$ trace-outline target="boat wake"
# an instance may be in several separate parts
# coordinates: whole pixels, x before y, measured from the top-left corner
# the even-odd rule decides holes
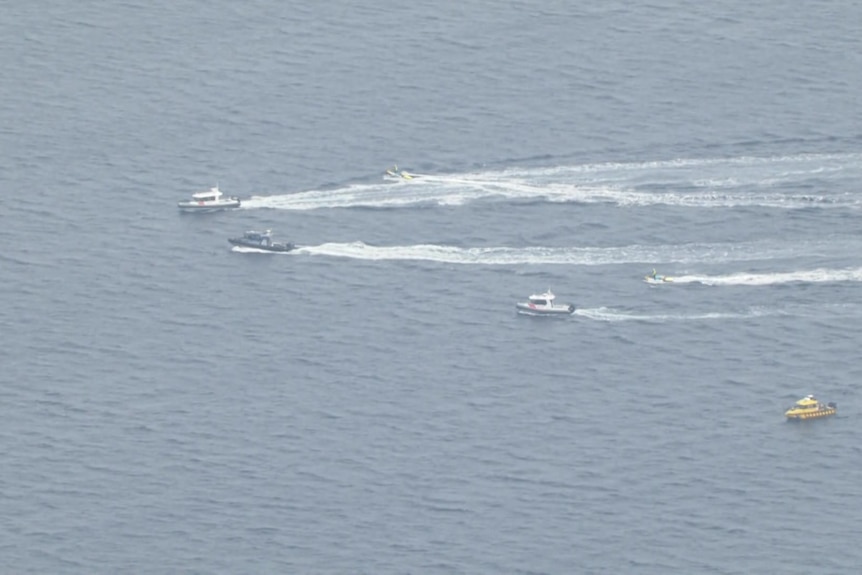
[[[373,246],[362,242],[332,243],[296,248],[296,252],[314,255],[367,260],[418,260],[452,264],[483,265],[555,264],[564,265],[605,265],[634,263],[653,265],[657,262],[680,264],[710,264],[743,261],[753,261],[800,257],[808,253],[816,255],[823,251],[823,240],[813,240],[792,244],[765,241],[732,244],[722,243],[701,243],[652,246],[636,245],[608,247],[463,247],[428,244],[393,246]],[[679,276],[672,274],[676,283],[706,282],[723,279],[695,275]],[[851,249],[845,243],[844,249]]]
[[[674,276],[674,284],[696,283],[711,286],[760,286],[793,283],[826,283],[849,282],[862,282],[862,268],[838,269],[817,268],[812,270],[802,271],[767,273],[737,273],[726,275],[711,276],[701,275],[686,275]]]
[[[477,201],[539,201],[588,204],[607,203],[622,206],[666,205],[699,208],[764,207],[790,209],[862,207],[862,199],[855,195],[832,193],[830,189],[847,187],[834,185],[839,179],[856,180],[862,178],[862,154],[799,154],[791,156],[684,159],[630,163],[603,163],[566,166],[493,170],[443,175],[417,174],[415,179],[350,185],[331,189],[252,197],[243,201],[242,209],[258,209],[307,210],[362,207],[381,208],[402,208],[422,205],[455,206]]]
[[[838,318],[857,317],[862,318],[862,304],[848,303],[837,304],[831,303],[815,303],[815,304],[776,306],[756,306],[738,310],[707,311],[698,313],[655,313],[616,309],[611,307],[577,308],[573,315],[581,318],[608,323],[631,322],[662,323],[700,321],[744,320],[767,317],[831,317]]]
[[[593,320],[611,323],[636,321],[637,322],[651,322],[660,323],[690,321],[722,320],[733,319],[747,319],[759,317],[791,315],[785,310],[758,308],[754,308],[739,312],[709,312],[689,314],[658,314],[627,312],[605,307],[597,308],[577,308],[573,315]]]

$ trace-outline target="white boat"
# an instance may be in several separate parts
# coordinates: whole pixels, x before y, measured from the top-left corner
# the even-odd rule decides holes
[[[569,315],[575,312],[575,306],[570,304],[558,304],[554,303],[556,297],[549,288],[547,292],[540,294],[532,294],[527,302],[520,302],[516,303],[516,309],[518,313],[526,315],[542,316],[555,315]]]
[[[191,199],[178,202],[179,209],[185,212],[209,212],[240,207],[241,203],[239,197],[225,196],[217,186],[211,188],[207,191],[200,192],[193,194]]]

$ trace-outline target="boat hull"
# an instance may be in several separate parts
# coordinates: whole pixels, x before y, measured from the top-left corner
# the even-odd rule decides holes
[[[526,303],[516,303],[516,310],[519,314],[537,316],[565,316],[573,314],[575,311],[575,305],[556,305],[545,307],[537,306]]]
[[[785,414],[788,421],[802,421],[812,419],[816,419],[828,417],[836,415],[837,411],[837,405],[831,403],[828,407],[821,409],[804,412],[800,410],[794,413],[795,410],[790,410]]]
[[[275,243],[268,245],[264,245],[257,243],[247,241],[241,238],[232,238],[227,240],[234,246],[243,247],[264,251],[282,253],[294,250],[297,247],[292,243]]]
[[[238,199],[232,199],[227,201],[213,202],[182,201],[178,203],[178,208],[185,213],[206,213],[239,208],[242,202]]]

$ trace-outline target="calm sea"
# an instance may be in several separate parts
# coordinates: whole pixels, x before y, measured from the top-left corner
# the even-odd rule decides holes
[[[7,2],[0,12],[0,449],[0,573],[219,573],[846,574],[862,569],[862,445],[859,347],[862,340],[862,55],[862,5],[856,2],[597,2],[317,2],[165,0]],[[209,215],[180,215],[175,202],[214,185],[245,200],[242,209]],[[283,256],[234,250],[225,240],[248,229],[266,229],[301,248]],[[514,304],[549,288],[578,311],[565,319],[517,317]],[[798,425],[785,423],[783,410],[809,392],[839,405],[837,417]],[[409,182],[384,181],[383,170],[393,164],[424,176]],[[652,268],[677,280],[652,287],[641,280]]]

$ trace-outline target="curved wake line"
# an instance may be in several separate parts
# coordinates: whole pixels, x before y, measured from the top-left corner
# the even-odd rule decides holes
[[[793,244],[748,243],[734,244],[692,244],[657,246],[634,245],[619,247],[527,247],[523,248],[501,247],[466,248],[440,245],[374,246],[361,242],[341,243],[326,243],[315,246],[302,246],[290,253],[297,253],[364,260],[416,260],[451,264],[482,265],[558,264],[563,265],[653,264],[660,262],[681,264],[718,263],[763,260],[798,257],[806,253],[819,254],[823,249],[822,242],[812,241]],[[680,283],[709,280],[708,276],[674,276],[675,282]]]
[[[497,199],[508,202],[540,200],[555,203],[611,204],[621,206],[640,206],[663,205],[700,208],[761,207],[785,209],[861,207],[862,199],[850,194],[830,193],[830,182],[839,179],[862,179],[862,154],[801,154],[791,156],[702,159],[684,159],[627,163],[606,163],[544,168],[513,168],[495,171],[442,175],[417,174],[417,179],[352,185],[326,190],[312,190],[293,193],[253,197],[243,201],[242,209],[259,209],[308,210],[364,207],[375,208],[402,208],[420,205],[455,206],[475,201]],[[800,193],[799,188],[816,191]]]

